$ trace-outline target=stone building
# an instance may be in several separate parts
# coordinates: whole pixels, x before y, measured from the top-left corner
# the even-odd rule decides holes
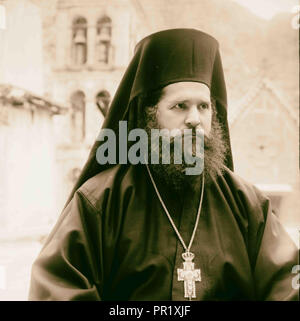
[[[0,175],[1,179],[0,190],[0,210],[1,216],[0,239],[13,239],[31,236],[36,236],[48,231],[48,227],[53,224],[57,217],[56,196],[57,175],[55,153],[55,143],[52,116],[66,111],[66,109],[32,93],[14,86],[1,84],[0,89]]]
[[[5,7],[6,23],[0,30],[0,175],[1,179],[0,190],[0,239],[15,239],[36,234],[40,234],[42,230],[48,231],[49,225],[53,224],[58,212],[56,197],[56,143],[54,133],[53,116],[67,110],[47,99],[43,98],[44,92],[44,72],[42,38],[42,21],[39,4],[35,1],[21,0],[5,0],[0,3]]]
[[[1,0],[0,3],[5,9],[5,25],[0,30],[0,83],[12,84],[18,87],[23,88],[41,96],[44,96],[44,76],[43,72],[44,68],[43,56],[42,52],[43,50],[42,43],[43,39],[42,28],[42,19],[39,6],[34,1],[22,0]]]
[[[112,1],[80,0],[58,0],[52,7],[52,11],[49,15],[49,3],[44,3],[44,51],[45,62],[50,65],[45,73],[45,88],[46,95],[63,104],[69,106],[69,112],[67,117],[57,117],[56,121],[59,140],[57,159],[61,171],[58,198],[62,206],[76,179],[92,145],[96,138],[112,98],[131,57],[136,44],[147,32],[147,26],[143,23],[143,15],[134,1],[116,0]]]
[[[280,90],[269,80],[261,77],[242,99],[232,106],[229,115],[229,124],[231,131],[231,139],[236,172],[244,178],[254,184],[269,196],[271,200],[274,212],[279,216],[287,223],[297,223],[300,229],[300,219],[298,210],[299,206],[299,174],[298,170],[299,162],[299,120],[297,111],[282,94]],[[298,202],[298,206],[294,205]]]
[[[298,119],[296,102],[298,94],[294,90],[298,78],[294,71],[297,64],[296,36],[294,32],[281,27],[284,36],[277,38],[278,29],[289,17],[280,18],[271,23],[259,19],[237,4],[220,0],[188,0],[182,1],[148,0],[55,0],[50,2],[45,0],[34,0],[40,6],[43,26],[44,96],[68,107],[68,113],[64,116],[55,116],[57,144],[56,160],[58,165],[60,181],[57,185],[57,203],[62,207],[88,155],[90,148],[98,133],[111,100],[133,53],[134,47],[139,40],[146,35],[159,30],[180,27],[197,28],[210,33],[218,39],[221,45],[221,52],[228,89],[230,123],[236,172],[261,188],[271,197],[278,212],[283,195],[289,195],[297,185],[297,129]],[[281,67],[278,61],[288,61],[287,70],[281,70],[280,78],[272,79],[272,84],[266,79]],[[274,47],[287,49],[274,54]],[[254,43],[261,46],[262,50],[258,52]],[[266,66],[266,72],[264,77],[259,76]],[[266,30],[266,34],[260,34],[261,29]],[[262,69],[263,61],[269,62]],[[288,137],[287,141],[283,142],[283,137]],[[277,125],[283,119],[283,125]],[[280,92],[287,98],[282,98]]]

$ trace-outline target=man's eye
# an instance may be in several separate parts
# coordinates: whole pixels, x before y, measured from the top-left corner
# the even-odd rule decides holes
[[[180,109],[185,109],[186,107],[187,106],[183,103],[179,103],[175,105],[174,104],[173,108]]]
[[[203,103],[198,106],[202,109],[208,109],[210,107],[209,104],[205,103]]]

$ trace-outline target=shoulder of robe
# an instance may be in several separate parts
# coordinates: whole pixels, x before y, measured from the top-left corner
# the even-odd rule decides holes
[[[227,185],[227,188],[231,189],[235,196],[243,205],[243,207],[261,217],[259,219],[265,220],[270,205],[270,201],[268,197],[253,184],[247,181],[226,167],[225,170],[223,177],[222,176],[223,183]]]
[[[117,164],[94,176],[85,182],[77,191],[77,192],[85,197],[96,210],[100,209],[104,198],[113,191],[124,190],[133,186],[134,178],[136,174],[136,166],[128,165],[123,165]]]

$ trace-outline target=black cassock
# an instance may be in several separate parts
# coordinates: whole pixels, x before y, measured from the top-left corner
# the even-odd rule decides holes
[[[167,218],[159,201],[144,165],[117,165],[91,178],[80,187],[64,211],[44,246],[33,266],[29,300],[184,300],[184,283],[177,280],[177,269],[182,267],[182,258],[183,248]],[[205,184],[203,203],[200,220],[191,250],[195,255],[195,268],[201,269],[201,281],[196,283],[196,300],[297,300],[297,290],[292,288],[292,267],[297,264],[298,250],[271,211],[270,202],[256,188],[227,169],[225,175],[210,184]],[[193,230],[199,199],[199,188],[196,194],[188,190],[180,197],[166,188],[163,184],[159,184],[159,189],[173,219],[185,242],[189,242]]]
[[[119,140],[117,128],[120,120],[127,121],[129,130],[140,127],[140,122],[145,116],[142,96],[151,97],[153,92],[169,84],[184,81],[194,81],[206,84],[216,105],[216,116],[223,129],[223,139],[228,150],[225,156],[226,173],[210,184],[205,184],[203,203],[200,220],[191,250],[195,255],[195,268],[201,270],[201,281],[196,281],[196,300],[297,300],[297,291],[292,286],[292,279],[296,276],[292,272],[293,266],[297,264],[297,249],[272,213],[269,202],[257,189],[245,182],[232,172],[233,166],[227,117],[227,94],[218,41],[207,34],[195,29],[171,29],[149,35],[137,44],[134,55],[119,85],[102,128],[113,130]],[[33,266],[30,293],[30,300],[184,300],[184,281],[178,281],[177,270],[183,267],[182,257],[183,249],[158,199],[144,165],[102,165],[96,161],[96,152],[104,141],[98,138],[91,151],[90,156],[72,192],[66,207]],[[184,188],[181,195],[171,191],[156,177],[159,189],[168,209],[186,244],[189,242],[194,226],[199,200],[200,188]],[[117,143],[116,150],[122,148]]]

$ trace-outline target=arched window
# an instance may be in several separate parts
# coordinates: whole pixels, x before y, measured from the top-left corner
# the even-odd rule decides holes
[[[86,63],[87,59],[87,23],[86,19],[82,17],[78,17],[73,21],[72,30],[72,59],[74,64],[77,65],[82,65]]]
[[[72,142],[80,142],[84,140],[85,136],[85,96],[83,92],[81,91],[75,91],[71,96],[71,134]]]
[[[108,64],[110,55],[111,47],[111,45],[112,23],[110,18],[106,16],[105,16],[101,18],[100,18],[97,23],[97,28],[96,49],[96,60],[99,64],[100,63]]]
[[[105,90],[101,91],[96,95],[96,104],[99,110],[103,115],[104,117],[106,116],[108,111],[111,98],[109,92]]]

